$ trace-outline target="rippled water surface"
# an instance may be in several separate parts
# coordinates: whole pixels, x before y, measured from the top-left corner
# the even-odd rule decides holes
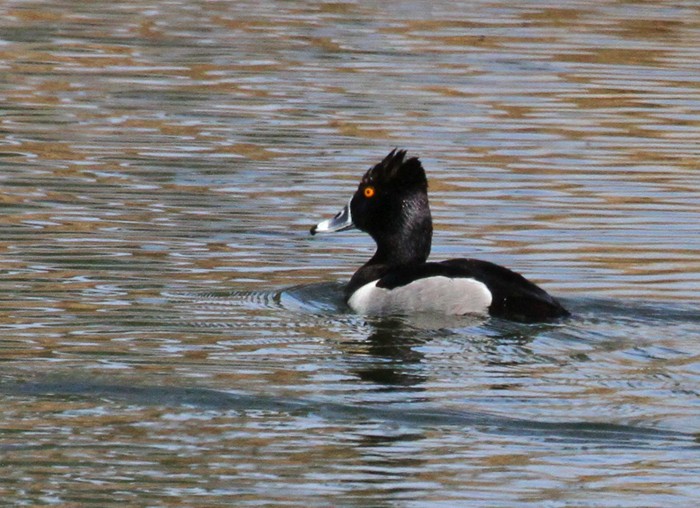
[[[373,506],[690,506],[700,498],[700,199],[700,8],[695,1],[349,2],[286,1],[50,2],[11,0],[0,3],[0,362],[0,494],[7,505]],[[526,325],[491,319],[420,317],[367,319],[347,311],[340,296],[343,283],[372,252],[371,240],[357,232],[310,238],[308,227],[335,212],[349,199],[361,174],[397,145],[421,157],[428,171],[435,227],[433,258],[476,256],[517,269],[562,298],[575,317],[552,325]]]

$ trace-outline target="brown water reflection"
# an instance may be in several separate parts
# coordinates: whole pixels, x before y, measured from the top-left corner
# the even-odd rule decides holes
[[[0,5],[0,288],[0,361],[0,493],[7,504],[144,504],[441,505],[517,506],[550,504],[686,506],[698,497],[697,437],[698,425],[700,249],[697,163],[700,120],[700,9],[695,2],[409,2],[398,6],[371,2],[6,2]],[[338,298],[340,284],[371,252],[370,240],[357,233],[311,240],[307,227],[345,203],[362,172],[395,145],[421,156],[428,170],[436,230],[433,257],[477,256],[512,266],[564,298],[577,316],[561,326],[532,327],[472,319],[439,322],[409,319],[371,322],[347,312]]]

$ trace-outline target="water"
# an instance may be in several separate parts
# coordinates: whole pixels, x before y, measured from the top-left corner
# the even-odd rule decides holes
[[[700,126],[700,10],[694,2],[405,2],[400,7],[371,2],[4,2],[0,7],[0,191],[0,361],[0,493],[6,505],[178,505],[397,506],[689,506],[700,497],[700,313],[698,130]],[[527,325],[471,317],[366,319],[348,312],[340,298],[342,284],[371,253],[371,241],[358,232],[310,238],[308,227],[335,212],[348,200],[361,174],[396,145],[422,158],[428,171],[435,227],[433,258],[476,256],[515,268],[562,298],[575,317],[557,324]]]

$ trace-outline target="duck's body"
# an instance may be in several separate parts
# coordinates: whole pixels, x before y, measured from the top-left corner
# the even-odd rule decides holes
[[[418,158],[405,159],[405,151],[393,150],[383,161],[367,171],[351,201],[332,219],[323,222],[312,228],[311,233],[338,231],[356,227],[370,234],[377,244],[377,250],[372,258],[353,275],[345,290],[345,300],[351,308],[360,314],[406,314],[416,312],[437,312],[447,314],[486,314],[522,321],[545,321],[570,315],[556,300],[538,286],[511,270],[489,262],[472,259],[452,259],[440,262],[427,262],[432,240],[432,224],[427,193],[427,178]]]

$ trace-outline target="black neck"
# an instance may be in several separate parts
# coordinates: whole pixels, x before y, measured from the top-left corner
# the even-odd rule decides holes
[[[375,239],[377,245],[377,249],[374,255],[367,263],[367,265],[375,265],[380,264],[390,266],[405,266],[424,263],[427,259],[430,253],[431,247],[432,225],[427,225],[428,230],[426,235],[426,225],[414,228],[414,231],[408,231],[379,239]]]
[[[432,221],[428,201],[427,194],[424,190],[399,200],[378,220],[361,229],[369,233],[377,244],[377,249],[372,258],[368,261],[354,274],[346,288],[346,299],[350,297],[355,290],[370,282],[381,278],[388,272],[397,267],[408,267],[417,266],[426,262],[431,250],[432,232]]]
[[[396,266],[404,266],[425,263],[430,253],[432,237],[432,220],[426,193],[420,193],[400,201],[400,211],[393,212],[391,221],[387,222],[383,232],[370,232],[377,245],[377,250],[368,264],[384,264]]]

